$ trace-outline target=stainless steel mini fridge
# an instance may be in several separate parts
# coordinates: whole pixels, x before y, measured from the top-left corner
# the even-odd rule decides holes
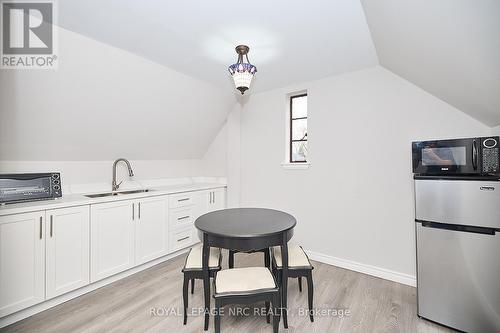
[[[434,179],[433,177],[421,177],[415,176],[415,187],[417,258],[417,279],[418,315],[429,320],[466,332],[500,332],[500,182],[496,180]]]

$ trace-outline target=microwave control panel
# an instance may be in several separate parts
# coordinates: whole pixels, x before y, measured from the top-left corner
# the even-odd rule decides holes
[[[484,138],[481,145],[482,155],[482,173],[500,173],[500,162],[499,141],[499,137],[493,137],[491,138]]]

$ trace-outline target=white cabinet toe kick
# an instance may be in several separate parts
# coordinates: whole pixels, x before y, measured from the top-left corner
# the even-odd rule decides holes
[[[205,190],[154,196],[136,199],[117,200],[109,202],[0,216],[0,328],[145,269],[183,253],[192,245],[200,241],[194,226],[195,219],[205,213],[226,207],[226,188],[217,188]]]

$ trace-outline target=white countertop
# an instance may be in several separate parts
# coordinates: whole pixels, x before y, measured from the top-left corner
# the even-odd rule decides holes
[[[226,183],[214,182],[202,182],[198,183],[177,184],[162,186],[150,186],[146,187],[149,191],[140,193],[112,196],[96,198],[91,198],[87,197],[83,194],[69,194],[57,199],[12,204],[0,205],[0,216],[23,213],[60,208],[101,203],[115,201],[134,199],[148,197],[178,193],[203,190],[226,187]],[[131,190],[128,188],[125,190]]]

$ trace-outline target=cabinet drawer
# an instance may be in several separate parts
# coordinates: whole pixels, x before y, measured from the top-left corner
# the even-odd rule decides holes
[[[171,208],[175,208],[189,206],[194,204],[195,203],[194,196],[193,194],[189,192],[190,193],[183,193],[172,195],[170,196],[169,201],[169,207]]]
[[[193,234],[192,229],[193,228],[189,227],[178,231],[175,231],[170,233],[170,237],[169,244],[170,252],[173,252],[182,249],[191,245],[192,245],[193,241]]]
[[[192,226],[194,221],[195,207],[189,206],[191,207],[183,207],[174,209],[170,209],[169,214],[169,220],[170,230],[172,230],[185,227]]]

